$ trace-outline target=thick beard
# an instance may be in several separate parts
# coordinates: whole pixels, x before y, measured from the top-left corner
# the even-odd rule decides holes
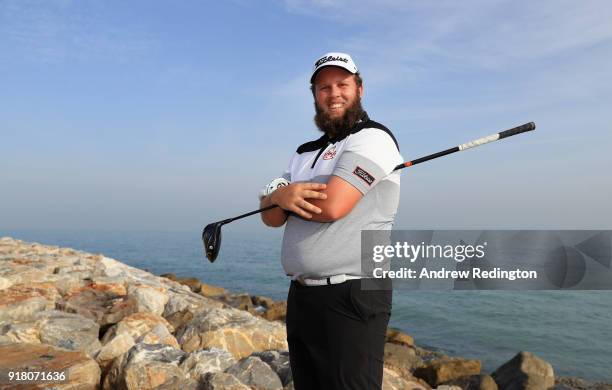
[[[361,103],[360,97],[358,97],[350,107],[348,107],[345,113],[341,118],[333,119],[329,115],[319,108],[316,102],[314,102],[316,114],[314,118],[314,121],[319,130],[325,133],[330,138],[341,138],[348,135],[362,117],[364,112]]]

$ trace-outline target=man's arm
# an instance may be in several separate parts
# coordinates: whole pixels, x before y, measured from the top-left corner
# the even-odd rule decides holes
[[[280,207],[265,211],[261,214],[262,220],[266,225],[273,227],[278,227],[283,225],[287,218],[289,212],[293,212],[299,216],[306,219],[311,219],[314,214],[319,214],[323,211],[310,203],[314,199],[324,200],[328,197],[323,191],[327,188],[326,184],[316,183],[293,183],[287,186],[280,187],[261,201],[260,207],[266,207],[274,204]]]
[[[279,207],[277,207],[270,210],[261,213],[261,218],[265,225],[272,227],[280,227],[285,223],[288,216],[287,212]],[[271,199],[271,195],[268,195],[261,200],[260,205],[260,209],[272,205]]]
[[[351,184],[337,176],[332,176],[327,184],[327,188],[321,192],[327,195],[327,199],[323,200],[313,199],[309,201],[313,206],[320,208],[322,212],[319,214],[314,214],[310,220],[318,222],[332,222],[342,218],[348,214],[355,206],[363,196],[361,192]]]

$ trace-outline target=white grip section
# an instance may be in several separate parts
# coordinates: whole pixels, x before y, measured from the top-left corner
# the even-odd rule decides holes
[[[459,150],[461,151],[482,145],[488,143],[495,141],[499,139],[499,134],[493,134],[495,135],[491,135],[484,137],[478,139],[467,143],[462,144],[458,146]]]

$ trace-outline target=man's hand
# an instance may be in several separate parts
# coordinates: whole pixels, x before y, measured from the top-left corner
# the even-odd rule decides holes
[[[313,214],[319,214],[323,211],[318,207],[305,200],[308,199],[319,199],[323,200],[327,198],[327,195],[321,191],[326,189],[326,184],[316,183],[293,183],[287,186],[279,188],[270,195],[270,203],[275,204],[287,211],[293,212],[303,218],[307,219],[311,219]]]

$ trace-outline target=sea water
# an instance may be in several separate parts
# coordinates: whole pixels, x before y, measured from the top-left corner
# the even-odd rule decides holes
[[[393,300],[393,311],[390,325],[404,331],[413,336],[418,345],[456,356],[479,359],[483,362],[483,372],[489,373],[521,351],[530,351],[551,363],[557,375],[582,377],[589,380],[612,382],[612,291],[421,291],[395,290]],[[183,277],[189,276],[196,277],[208,284],[218,285],[233,291],[269,296],[275,299],[286,299],[288,281],[280,264],[280,233],[258,235],[239,233],[224,227],[221,253],[215,262],[211,263],[204,257],[199,231],[189,232],[42,231],[20,231],[0,230],[0,235],[51,245],[58,245],[106,255],[133,266],[158,274],[171,272]]]

